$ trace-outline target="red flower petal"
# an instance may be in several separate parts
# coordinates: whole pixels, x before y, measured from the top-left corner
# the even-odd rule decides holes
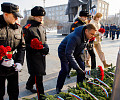
[[[2,60],[2,57],[0,57],[0,60]]]
[[[36,49],[42,49],[43,48],[42,44],[41,40],[40,42],[37,38],[35,38],[31,40],[31,48]]]
[[[10,59],[12,58],[12,54],[7,54],[7,58]]]
[[[101,33],[105,33],[105,29],[104,28],[100,28],[98,31]]]
[[[1,57],[6,55],[7,51],[7,49],[2,45],[0,45],[0,55]]]
[[[9,46],[6,47],[7,51],[11,51],[11,47]]]

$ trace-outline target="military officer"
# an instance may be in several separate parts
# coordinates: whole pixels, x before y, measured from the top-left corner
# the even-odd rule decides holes
[[[70,29],[70,33],[74,31],[75,28],[79,26],[87,24],[86,23],[87,17],[89,17],[89,13],[86,11],[80,11],[79,16],[71,26]]]
[[[116,31],[116,26],[117,25],[113,24],[112,29],[112,40],[114,40]]]
[[[108,38],[109,28],[108,23],[105,27],[105,34],[106,38]]]
[[[104,26],[105,25],[101,24],[101,28],[104,28]]]
[[[19,6],[12,3],[7,3],[5,2],[1,4],[1,10],[3,13],[3,15],[0,15],[0,45],[1,45],[5,46],[3,47],[10,46],[12,51],[7,53],[13,54],[11,60],[10,58],[8,59],[4,57],[0,62],[0,100],[4,100],[5,90],[5,80],[7,80],[8,81],[7,86],[7,91],[9,98],[9,100],[18,100],[19,91],[18,82],[18,71],[21,71],[24,59],[25,47],[25,42],[23,37],[22,30],[21,26],[16,23],[16,22],[19,16],[20,18],[22,17],[19,12]]]
[[[112,35],[112,25],[113,27],[112,23],[110,26],[110,39]]]
[[[37,92],[38,96],[38,100],[43,100],[44,91],[43,82],[43,75],[46,75],[46,70],[45,72],[46,66],[45,55],[47,55],[49,51],[48,44],[47,46],[46,40],[47,42],[46,37],[46,33],[45,29],[42,24],[43,18],[44,17],[46,13],[43,7],[39,6],[35,6],[35,7],[31,9],[31,15],[28,20],[26,25],[23,27],[25,40],[26,44],[26,53],[27,63],[28,71],[30,75],[30,76],[26,84],[26,89],[31,91],[31,92],[35,93]],[[42,42],[42,45],[45,47],[42,49],[38,50],[34,48],[31,47],[31,40],[33,39],[35,38]],[[33,85],[36,84],[37,91],[33,88]]]
[[[119,24],[116,29],[117,40],[118,38],[119,40],[120,29]]]

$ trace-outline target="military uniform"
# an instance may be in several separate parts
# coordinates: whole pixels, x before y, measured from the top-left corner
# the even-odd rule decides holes
[[[105,25],[105,34],[106,38],[108,38],[109,28],[108,24],[106,27]]]
[[[35,21],[33,17],[30,17],[28,21],[27,22],[27,26],[26,24],[23,28],[24,34],[26,45],[26,53],[27,63],[28,71],[30,75],[30,76],[26,84],[26,89],[30,89],[30,90],[32,89],[34,84],[36,83],[36,87],[38,92],[38,100],[42,100],[42,96],[40,96],[40,94],[44,94],[43,79],[43,75],[46,75],[45,68],[46,70],[46,66],[45,55],[47,55],[49,51],[48,45],[46,43],[46,33],[45,29],[42,25],[41,22]],[[36,49],[31,48],[31,41],[33,38],[37,38],[40,42],[41,41],[45,49],[38,50]],[[32,9],[35,9],[40,10],[37,8],[40,8],[41,10],[41,8],[36,6],[36,7]],[[41,12],[46,12],[42,10]],[[38,14],[40,13],[39,11]],[[38,16],[40,16],[39,14]]]
[[[112,23],[110,26],[110,39],[112,35],[112,25],[113,27]]]
[[[21,26],[15,23],[16,24],[10,24],[8,25],[5,20],[3,16],[4,15],[0,15],[0,45],[2,45],[6,47],[6,46],[10,46],[12,51],[11,52],[13,55],[12,56],[13,61],[14,59],[14,63],[20,63],[22,66],[24,61],[25,46],[25,42],[23,37],[22,30]],[[0,100],[4,100],[3,98],[5,94],[5,80],[7,79],[8,82],[7,87],[7,91],[9,96],[9,100],[18,100],[19,91],[18,80],[18,71],[15,71],[15,68],[12,66],[5,66],[2,64],[5,59],[3,58],[0,62]],[[12,4],[6,3],[1,6],[3,6],[7,5],[8,7]],[[16,7],[16,5],[13,6]],[[2,11],[4,10],[3,8]]]
[[[112,40],[114,40],[116,31],[116,25],[113,25],[112,28],[112,32],[111,30],[112,34]]]
[[[119,40],[120,29],[119,25],[116,29],[117,40],[118,38]]]
[[[101,28],[104,28],[104,25],[101,25]]]
[[[76,27],[81,26],[86,24],[86,22],[82,21],[80,17],[79,16],[71,26],[70,31],[70,33],[73,32]]]

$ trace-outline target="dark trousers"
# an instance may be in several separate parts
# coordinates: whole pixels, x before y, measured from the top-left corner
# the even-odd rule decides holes
[[[62,57],[60,58],[61,64],[61,69],[58,76],[56,88],[62,89],[67,75],[69,71],[69,63],[67,59],[64,59],[67,57]],[[79,65],[81,69],[85,70],[85,66],[84,62],[80,59],[78,59],[76,60]],[[77,83],[82,82],[83,82],[83,81],[85,78],[85,76],[80,74],[78,74],[77,77]],[[71,65],[71,64],[70,63],[70,65]]]
[[[26,84],[28,87],[33,88],[33,85],[36,84],[36,87],[38,96],[38,100],[45,100],[41,98],[44,97],[41,95],[44,95],[44,91],[43,80],[43,76],[30,75],[30,76]]]
[[[18,72],[14,72],[16,73],[6,76],[0,76],[0,100],[4,100],[4,98],[3,98],[5,94],[5,80],[7,79],[8,82],[7,87],[7,92],[9,96],[9,100],[18,100],[19,91],[18,82]],[[6,73],[7,73],[7,72],[6,71]]]
[[[95,69],[96,67],[96,58],[93,48],[89,49],[91,50],[88,50],[89,55],[90,53],[91,59],[91,69]]]
[[[105,35],[107,39],[108,37],[108,31],[106,31],[106,35]]]
[[[119,32],[115,33],[117,34],[117,39],[119,39]]]
[[[112,32],[112,40],[114,40],[115,36],[115,32]]]
[[[112,35],[112,31],[110,31],[110,39]]]

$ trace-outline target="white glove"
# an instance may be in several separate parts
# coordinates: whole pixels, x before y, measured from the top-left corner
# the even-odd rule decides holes
[[[15,63],[15,71],[17,71],[21,72],[22,68],[22,65],[19,63]]]
[[[14,60],[12,59],[4,59],[2,63],[0,64],[6,67],[10,67],[14,64]]]

